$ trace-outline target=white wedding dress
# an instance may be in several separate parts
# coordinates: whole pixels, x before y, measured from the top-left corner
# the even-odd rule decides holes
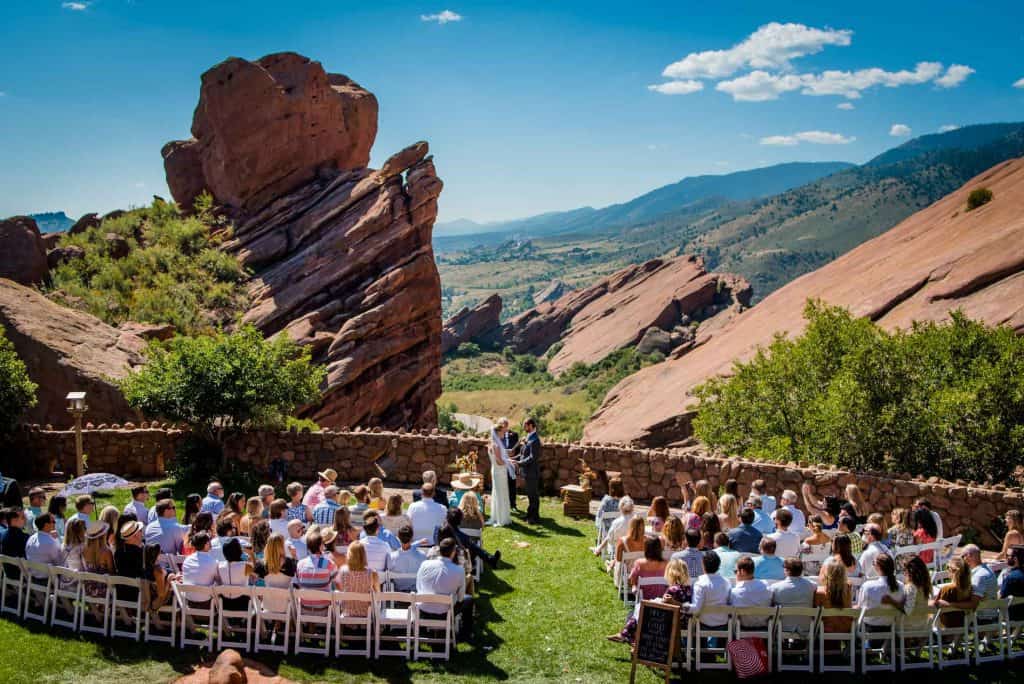
[[[502,526],[510,524],[511,518],[508,483],[508,473],[507,466],[509,462],[509,454],[498,436],[496,431],[492,429],[491,434],[491,443],[488,449],[491,461],[491,472],[492,486],[490,506],[491,512],[489,524],[497,526]],[[499,463],[497,458],[499,454],[503,463]]]

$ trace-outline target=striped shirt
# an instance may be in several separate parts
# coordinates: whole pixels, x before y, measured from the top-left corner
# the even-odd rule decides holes
[[[328,499],[326,499],[313,509],[313,519],[315,523],[324,526],[329,526],[333,525],[335,514],[340,505],[338,502]]]
[[[295,581],[299,588],[313,590],[330,591],[332,581],[336,572],[336,567],[330,558],[320,554],[307,556],[298,562],[295,577]],[[317,608],[329,605],[330,600],[323,601],[303,601],[304,606]]]
[[[286,510],[286,520],[299,520],[303,522],[307,521],[307,509],[306,505],[301,503],[295,506],[289,506]]]

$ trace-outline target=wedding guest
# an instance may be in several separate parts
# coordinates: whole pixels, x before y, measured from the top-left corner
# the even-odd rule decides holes
[[[595,518],[595,524],[599,529],[603,526],[605,532],[612,521],[603,521],[603,514],[617,511],[620,499],[625,495],[623,484],[621,478],[617,477],[611,477],[608,482],[608,491],[602,498],[599,503]]]
[[[288,496],[289,502],[286,512],[287,521],[298,520],[304,523],[312,522],[312,514],[311,509],[302,502],[303,496],[303,486],[297,482],[292,482],[286,486],[286,495]]]
[[[766,536],[775,541],[778,555],[785,558],[792,557],[798,557],[800,553],[800,535],[792,530],[793,515],[785,504],[784,507],[776,511],[774,518],[777,531]]]
[[[776,521],[781,510],[788,510],[792,516],[788,528],[797,535],[798,539],[803,537],[806,530],[806,519],[804,513],[797,508],[796,505],[798,498],[796,493],[792,490],[784,490],[781,499],[781,508],[774,511],[771,516]]]
[[[447,506],[448,495],[444,487],[438,483],[436,472],[432,470],[427,470],[422,473],[422,480],[423,484],[432,484],[432,494],[426,498],[431,498],[443,506]],[[421,488],[413,491],[412,496],[414,502],[420,501],[424,494],[423,490],[421,485]]]
[[[218,583],[222,586],[231,586],[244,587],[249,585],[251,577],[255,575],[254,568],[244,557],[241,544],[238,538],[230,538],[222,545],[222,552],[223,560],[218,561],[217,568]],[[223,599],[225,609],[229,611],[244,611],[248,607],[249,601],[247,595],[238,597],[227,597]]]
[[[180,552],[184,555],[189,555],[195,551],[194,538],[198,533],[203,532],[207,534],[208,538],[212,541],[215,536],[214,523],[214,517],[210,512],[202,511],[194,518],[190,529]]]
[[[463,515],[462,528],[467,529],[482,529],[485,524],[485,520],[482,509],[479,504],[477,496],[464,496],[459,503],[458,509],[462,511]]]
[[[695,529],[687,529],[685,532],[686,547],[681,551],[674,553],[671,558],[674,560],[679,560],[686,564],[690,577],[699,577],[703,570],[703,553],[700,549],[701,541],[701,535],[699,531]]]
[[[619,539],[616,548],[614,557],[615,563],[621,562],[624,553],[633,552],[633,553],[643,551],[646,537],[644,520],[639,517],[634,517],[629,524],[629,529],[627,535]],[[613,564],[609,564],[609,570],[616,566]]]
[[[943,526],[941,518],[938,513],[934,511],[929,500],[922,498],[918,498],[915,503],[913,508],[914,512],[924,510],[933,518],[934,525],[929,527],[934,531],[933,535],[935,539],[943,539]]]
[[[271,534],[271,530],[269,520],[265,519],[259,519],[252,523],[250,531],[250,545],[252,553],[255,559],[262,559],[268,541]]]
[[[763,580],[782,580],[785,576],[784,563],[782,559],[776,556],[776,544],[775,540],[768,537],[763,537],[760,544],[760,549],[761,555],[755,562],[755,578]]]
[[[812,607],[816,590],[815,583],[803,576],[803,563],[796,557],[785,558],[784,565],[785,577],[771,586],[772,606],[791,607]],[[796,617],[782,619],[782,628],[787,631],[797,630],[809,625],[805,618]]]
[[[143,525],[137,521],[127,521],[119,530],[119,543],[114,555],[114,565],[116,569],[116,574],[120,576],[137,579],[143,579],[145,569],[143,535],[144,531]],[[133,592],[129,592],[128,600],[133,600]]]
[[[824,564],[835,563],[843,566],[846,572],[848,577],[861,577],[861,572],[860,567],[852,551],[852,538],[849,536],[837,536],[833,538],[831,550],[832,554],[825,562]]]
[[[914,531],[910,526],[911,515],[908,509],[901,507],[896,507],[891,512],[891,518],[892,526],[887,529],[887,539],[889,547],[909,546],[915,544]]]
[[[633,500],[628,496],[624,496],[619,501],[619,516],[612,521],[608,532],[604,537],[603,541],[597,546],[591,549],[595,556],[600,556],[606,547],[610,545],[614,548],[620,538],[626,534],[629,523],[635,514],[635,510]]]
[[[268,484],[264,484],[259,486],[257,493],[262,505],[262,517],[265,519],[269,519],[270,511],[270,506],[275,497],[275,491],[273,486]]]
[[[186,496],[184,503],[184,507],[182,519],[182,524],[190,527],[201,511],[202,507],[202,499],[200,495],[195,493],[191,493]],[[150,521],[152,522],[155,511],[155,506],[151,511],[151,516]],[[172,493],[168,490],[168,494],[165,498],[172,499]],[[162,500],[158,491],[157,500]]]
[[[109,575],[115,573],[115,565],[112,552],[108,543],[109,526],[106,522],[96,521],[89,524],[86,531],[86,543],[82,553],[82,559],[83,571],[94,574]],[[82,589],[89,597],[100,598],[105,596],[107,592],[107,586],[98,582],[85,582]]]
[[[173,491],[169,488],[163,487],[158,489],[153,497],[154,503],[148,510],[148,514],[146,518],[140,518],[139,522],[142,522],[145,526],[153,522],[159,517],[156,511],[156,503],[165,499],[173,499]],[[187,525],[191,521],[185,521]]]
[[[414,530],[414,534],[417,539],[427,539],[432,546],[437,540],[437,530],[444,525],[448,509],[434,499],[434,489],[431,483],[425,482],[421,489],[423,497],[409,506],[407,513],[412,523]]]
[[[690,615],[699,618],[702,626],[708,629],[719,629],[728,624],[729,618],[728,613],[722,612],[714,612],[702,613],[705,609],[727,607],[731,590],[730,582],[718,574],[720,559],[713,551],[706,551],[703,556],[703,573],[694,583],[692,602],[687,606]]]
[[[288,522],[287,526],[288,536],[286,542],[286,546],[289,554],[298,561],[303,560],[309,553],[306,539],[307,527],[304,521],[297,519],[293,519]]]
[[[692,601],[692,589],[690,577],[686,563],[677,559],[672,559],[666,566],[664,577],[668,588],[659,601],[667,604],[682,606]],[[609,641],[632,644],[637,626],[637,615],[640,604],[638,603],[637,608],[628,618],[625,626],[621,632],[607,637]],[[687,629],[687,622],[688,616],[684,614],[680,619],[680,628],[685,633]]]
[[[50,498],[48,505],[47,512],[54,517],[55,526],[58,539],[63,539],[65,534],[67,501],[64,496],[56,495]],[[145,524],[145,517],[140,520]]]
[[[864,543],[861,535],[856,532],[856,523],[854,519],[849,517],[843,516],[839,521],[836,536],[832,539],[846,538],[850,541],[851,552],[854,556],[858,556],[863,549]]]
[[[461,473],[454,477],[451,482],[452,492],[446,504],[450,507],[458,507],[463,499],[468,497],[477,500],[478,507],[483,508],[483,500],[479,491],[482,487],[482,480],[467,473]]]
[[[401,544],[396,537],[382,527],[379,522],[379,515],[377,511],[370,509],[364,517],[364,525],[359,540],[365,549],[368,566],[374,570],[380,572],[387,570],[387,559],[392,550],[400,548]],[[389,541],[394,539],[394,545]]]
[[[760,508],[766,516],[770,516],[777,509],[777,503],[775,497],[768,495],[766,483],[763,479],[759,479],[752,482],[751,489],[752,496],[756,496],[761,502]]]
[[[462,625],[458,638],[465,641],[473,632],[473,597],[465,593],[467,575],[464,568],[456,562],[459,548],[454,539],[448,538],[440,542],[437,557],[425,561],[417,571],[416,594],[439,595],[451,595],[455,609],[455,613],[461,617]],[[429,604],[422,604],[420,610],[427,613],[436,613],[443,608]],[[424,497],[430,496],[424,491]]]
[[[358,527],[362,527],[364,514],[369,508],[369,503],[370,499],[369,490],[365,485],[359,485],[353,489],[353,496],[356,502],[349,507],[352,524]]]
[[[730,590],[729,605],[737,608],[758,607],[762,608],[772,606],[772,595],[770,589],[764,581],[755,578],[755,562],[749,555],[742,555],[735,562],[735,586]],[[743,628],[761,628],[767,625],[767,617],[744,616],[740,621]]]
[[[85,540],[86,524],[79,519],[73,518],[66,524],[64,540],[62,546],[62,560],[61,565],[73,570],[79,571],[83,570],[82,556],[85,546]]]
[[[359,536],[359,530],[350,523],[350,511],[345,507],[340,507],[335,513],[333,528],[337,534],[335,543],[341,553],[345,554],[345,550],[350,543],[357,540]]]
[[[762,535],[774,533],[775,529],[774,520],[762,510],[762,498],[753,494],[748,500],[746,506],[754,512],[754,520],[752,523],[753,527],[759,531]]]
[[[239,522],[239,534],[245,536],[251,536],[252,525],[263,518],[263,505],[262,500],[257,496],[249,498],[246,502],[245,513],[241,518]]]
[[[914,555],[907,559],[904,563],[904,572],[906,580],[903,585],[904,589],[902,601],[897,601],[887,595],[882,598],[883,604],[893,606],[902,611],[905,615],[901,629],[908,631],[923,631],[928,629],[930,614],[929,605],[932,595],[932,585],[930,573],[926,565],[919,556]]]
[[[403,512],[402,508],[404,500],[401,494],[395,493],[388,498],[386,508],[384,513],[380,519],[384,528],[395,534],[405,525],[411,525],[411,519]]]
[[[709,511],[703,515],[700,529],[702,537],[702,549],[709,550],[715,546],[714,539],[716,534],[722,531],[718,516],[713,512]]]
[[[121,514],[115,506],[109,505],[102,508],[98,519],[108,524],[108,535],[107,542],[112,552],[115,548],[118,528],[118,522]]]
[[[286,517],[286,513],[288,506],[287,502],[283,499],[275,499],[270,506],[269,520],[271,532],[280,534],[287,538],[288,534],[288,525],[289,521]]]
[[[174,500],[164,499],[157,502],[156,507],[157,518],[145,527],[145,543],[158,545],[164,554],[177,554],[182,551],[189,527],[177,523]]]
[[[391,552],[388,557],[387,566],[391,573],[406,575],[415,575],[426,558],[425,554],[417,547],[412,546],[414,534],[411,525],[406,525],[399,529],[397,536],[401,544],[400,548]],[[415,579],[394,579],[394,591],[413,591],[415,587]]]
[[[1024,517],[1019,509],[1009,509],[1005,515],[1005,523],[1007,528],[1007,532],[1004,536],[1002,547],[996,560],[1008,560],[1010,555],[1011,548],[1015,546],[1024,545]]]
[[[224,489],[221,483],[214,481],[209,484],[207,488],[207,496],[202,500],[201,512],[207,512],[215,516],[223,510],[224,506],[223,498],[224,494]]]
[[[739,506],[738,501],[734,495],[730,494],[724,494],[719,500],[719,507],[718,514],[722,530],[729,532],[740,525],[739,510]]]
[[[753,508],[744,508],[739,514],[739,525],[731,529],[728,533],[730,548],[745,554],[758,554],[762,533],[754,526],[755,512]]]
[[[928,544],[936,541],[939,537],[935,522],[935,517],[926,509],[920,508],[914,511],[913,520],[915,525],[914,538],[918,544]],[[934,559],[934,550],[925,550],[919,554],[927,564],[931,564]]]
[[[182,582],[187,585],[210,587],[215,585],[218,580],[218,562],[210,553],[210,547],[211,539],[209,533],[204,530],[195,534],[192,539],[192,544],[195,551],[186,557],[182,564]]]
[[[647,521],[650,525],[654,534],[660,534],[665,522],[670,516],[670,511],[666,498],[661,496],[658,496],[653,498],[647,513]]]
[[[324,492],[327,487],[335,484],[337,479],[337,472],[330,468],[328,468],[323,471],[317,473],[318,477],[317,482],[310,486],[302,501],[308,510],[312,510],[323,501],[324,496]]]
[[[685,548],[685,534],[686,530],[682,521],[678,516],[672,515],[666,521],[661,534],[663,549],[671,555],[681,551]]]
[[[813,597],[813,606],[829,609],[849,609],[852,605],[852,590],[848,581],[845,568],[837,563],[822,565],[819,583]],[[834,633],[849,632],[853,621],[853,617],[830,616],[823,618],[823,627],[825,631]]]
[[[75,502],[76,512],[75,518],[76,517],[84,521],[88,525],[92,520],[92,516],[95,509],[95,504],[93,498],[89,495],[78,496]]]
[[[383,483],[381,478],[375,477],[369,480],[367,484],[368,493],[370,498],[369,503],[369,508],[378,511],[385,509],[386,503]]]
[[[902,603],[904,596],[903,586],[895,578],[895,563],[892,557],[887,554],[876,556],[874,570],[877,576],[864,581],[859,590],[856,605],[859,609],[871,609],[879,607],[885,604],[884,597],[889,595],[891,603]],[[863,621],[868,631],[883,629],[888,629],[892,624],[894,618],[887,616],[864,617]]]
[[[144,485],[136,485],[130,489],[132,499],[125,505],[124,512],[132,512],[136,515],[136,519],[144,525],[148,524],[149,514],[149,509],[147,503],[149,499],[149,495],[148,488]]]
[[[292,584],[295,576],[297,564],[294,558],[286,553],[285,538],[280,534],[274,533],[269,536],[264,549],[262,561],[257,561],[254,565],[254,572],[264,583],[268,588],[288,589]]]
[[[218,520],[228,515],[234,515],[239,521],[245,514],[245,495],[240,492],[234,492],[227,497],[224,508],[215,516]]]
[[[41,563],[54,566],[60,566],[63,558],[60,543],[56,537],[56,525],[50,513],[39,513],[34,520],[36,530],[26,541],[24,557],[27,561]]]
[[[937,597],[931,601],[934,607],[954,607],[972,611],[979,601],[974,595],[969,568],[962,558],[953,557],[947,564],[950,575],[950,582],[940,587]],[[944,627],[962,627],[964,623],[964,613],[948,613],[940,616],[940,621]]]
[[[719,572],[724,578],[732,580],[735,576],[735,565],[741,555],[740,552],[733,550],[729,547],[729,538],[723,531],[715,534],[714,546],[713,550],[720,558],[720,563]]]
[[[647,585],[639,587],[640,578],[663,577],[668,562],[663,559],[661,541],[659,537],[647,537],[644,541],[644,556],[633,563],[628,578],[628,584],[637,595],[637,600],[651,600],[663,594],[667,586],[663,585]]]
[[[349,545],[346,565],[341,568],[337,575],[335,586],[340,591],[367,594],[380,591],[380,582],[378,574],[368,563],[365,547],[360,541],[356,541]],[[342,606],[345,615],[362,617],[367,615],[369,608],[369,603],[365,601],[345,601]]]
[[[321,526],[329,526],[333,523],[335,512],[340,506],[338,500],[339,488],[332,484],[324,489],[323,500],[313,509],[312,518],[315,523]]]
[[[999,593],[1000,598],[1007,598],[1024,596],[1024,547],[1012,547],[1007,560],[1008,569],[1002,576]],[[1014,621],[1024,620],[1024,605],[1016,605],[1009,608],[1009,620]]]

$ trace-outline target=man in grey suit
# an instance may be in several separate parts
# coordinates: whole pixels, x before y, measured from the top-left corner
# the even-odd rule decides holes
[[[534,419],[528,418],[524,423],[524,430],[527,434],[520,446],[519,458],[516,462],[521,469],[525,482],[526,494],[529,502],[526,514],[526,522],[531,525],[540,523],[539,511],[540,465],[541,443],[537,430],[537,425]]]

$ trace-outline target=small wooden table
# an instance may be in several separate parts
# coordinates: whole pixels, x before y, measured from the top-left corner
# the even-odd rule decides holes
[[[592,496],[590,487],[585,488],[579,485],[565,485],[560,488],[560,492],[563,500],[563,514],[570,517],[577,518],[590,518],[590,503]]]

